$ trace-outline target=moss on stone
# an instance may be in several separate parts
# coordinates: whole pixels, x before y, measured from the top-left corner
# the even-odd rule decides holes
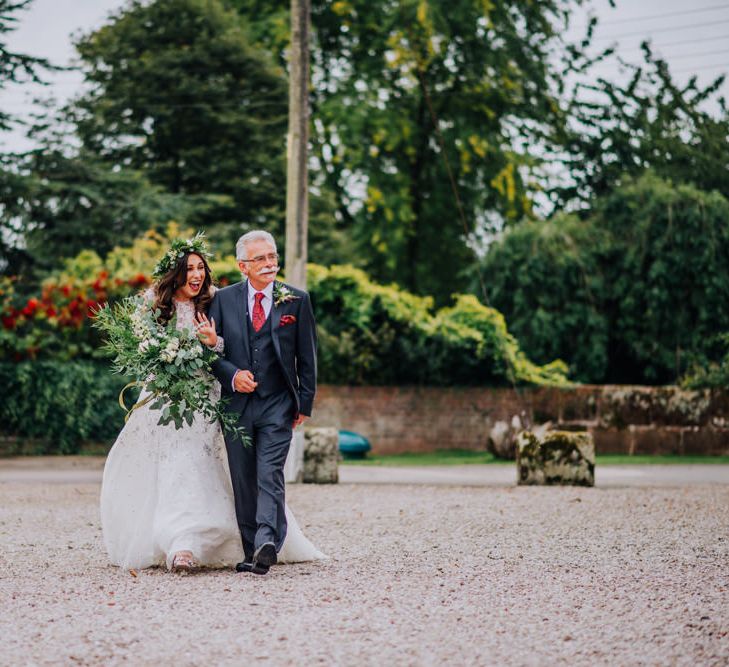
[[[533,432],[525,431],[517,439],[517,453],[518,485],[569,485],[594,486],[595,452],[592,435],[585,432],[577,432],[555,431],[547,433],[541,442]]]

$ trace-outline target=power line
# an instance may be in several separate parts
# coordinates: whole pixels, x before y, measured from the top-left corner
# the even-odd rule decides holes
[[[659,48],[665,48],[673,46],[688,45],[696,43],[702,43],[729,39],[725,34],[720,36],[712,37],[701,39],[696,39],[686,40],[659,45],[658,44]]]
[[[729,53],[729,49],[724,49],[720,50],[710,51],[705,52],[693,53],[695,54],[686,53],[677,55],[665,56],[658,56],[662,59],[667,61],[684,60],[688,58],[700,58],[702,57],[716,55]]]
[[[711,70],[721,68],[727,68],[729,71],[729,63],[722,64],[717,64],[702,66],[688,68],[676,70],[671,71],[672,74],[693,73],[698,75],[703,73],[704,70]]]
[[[719,63],[718,63],[704,65],[698,64],[694,66],[677,69],[670,68],[669,70],[671,75],[675,75],[689,73],[693,73],[698,75],[702,74],[706,70],[711,70],[724,67],[729,68],[729,63],[723,64]],[[604,67],[608,67],[609,63],[600,63]],[[611,67],[608,71],[612,71]]]
[[[729,53],[729,49],[722,49],[718,50],[692,53],[670,54],[669,55],[658,53],[663,49],[667,47],[658,45],[659,46],[652,46],[651,51],[660,58],[668,61],[681,60],[688,58],[699,58],[707,56]],[[641,50],[637,48],[625,50],[636,53]],[[625,52],[616,53],[613,55],[619,55]]]
[[[632,23],[642,21],[647,21],[678,16],[691,15],[713,11],[720,9],[729,9],[729,5],[724,4],[701,8],[671,12],[662,14],[648,15],[632,18],[616,19],[608,21],[598,21],[598,26],[607,25],[615,25],[627,23]],[[586,25],[582,27],[588,27]]]
[[[729,19],[726,20],[701,23],[650,30],[651,29],[645,29],[635,32],[631,32],[613,36],[601,36],[595,37],[595,40],[615,40],[633,36],[649,36],[653,34],[660,33],[680,31],[704,27],[722,25],[729,23]]]

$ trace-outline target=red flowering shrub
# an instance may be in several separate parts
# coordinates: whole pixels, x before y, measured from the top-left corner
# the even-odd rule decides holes
[[[98,339],[90,321],[96,311],[110,299],[121,298],[146,287],[152,280],[141,272],[128,280],[110,279],[108,271],[101,271],[92,279],[83,281],[73,279],[62,284],[53,278],[43,285],[40,297],[23,298],[16,290],[16,281],[12,278],[0,277],[0,359],[19,361],[24,359],[49,358],[63,359],[98,356]]]

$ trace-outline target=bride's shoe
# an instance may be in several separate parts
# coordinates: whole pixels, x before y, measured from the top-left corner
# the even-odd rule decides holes
[[[192,552],[188,551],[182,551],[175,553],[170,567],[170,571],[176,573],[190,573],[196,568],[196,564]]]

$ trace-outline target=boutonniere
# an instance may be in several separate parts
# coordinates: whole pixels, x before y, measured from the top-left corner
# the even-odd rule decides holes
[[[300,298],[294,294],[291,290],[281,283],[275,281],[273,292],[274,305],[277,306]]]

